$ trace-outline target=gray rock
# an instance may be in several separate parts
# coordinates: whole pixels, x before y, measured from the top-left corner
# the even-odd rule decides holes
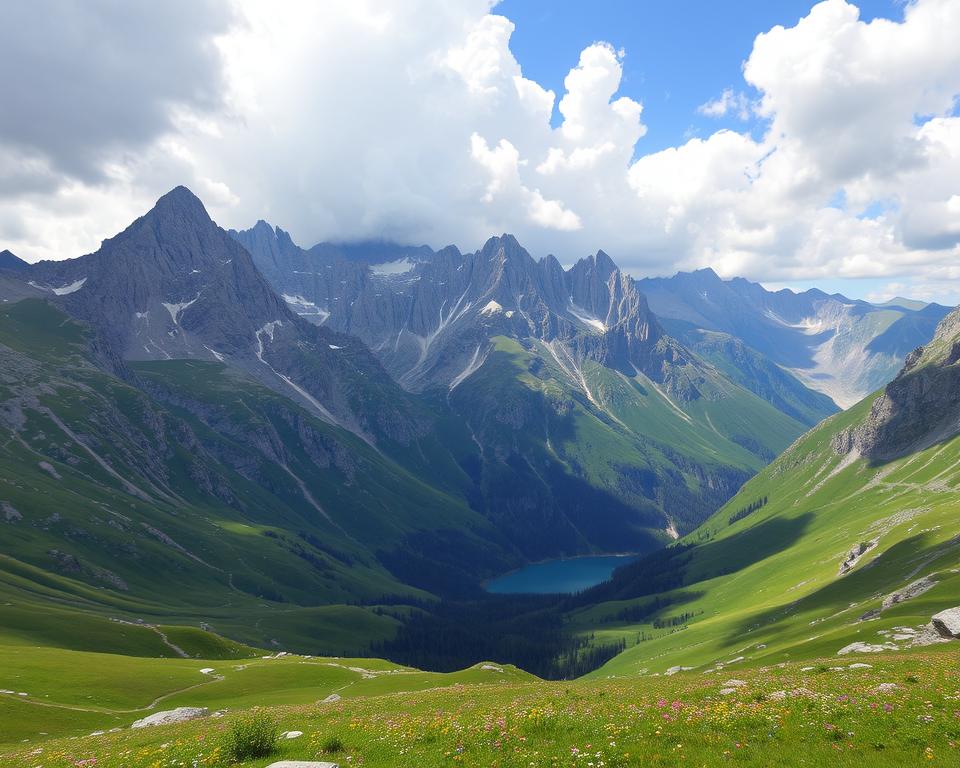
[[[837,655],[845,655],[851,653],[876,653],[890,650],[894,651],[900,649],[897,645],[889,642],[878,644],[873,644],[860,641],[856,641],[838,650]]]
[[[932,624],[943,637],[952,638],[960,638],[960,607],[954,607],[940,612],[933,616],[931,620]]]
[[[937,582],[928,575],[909,584],[905,587],[888,595],[883,599],[881,610],[885,610],[896,604],[916,597],[924,593],[933,587]]]
[[[182,707],[171,710],[157,712],[149,716],[135,722],[129,727],[134,728],[140,728],[171,724],[206,717],[209,713],[209,709],[205,707]]]

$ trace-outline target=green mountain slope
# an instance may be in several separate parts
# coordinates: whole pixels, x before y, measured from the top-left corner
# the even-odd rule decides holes
[[[408,605],[432,598],[397,578],[385,565],[394,551],[441,565],[445,553],[410,549],[408,536],[432,534],[455,540],[462,570],[507,568],[510,550],[485,520],[462,501],[427,484],[352,433],[327,424],[291,400],[221,364],[202,361],[147,361],[130,365],[131,384],[96,368],[88,356],[89,332],[43,301],[26,300],[0,308],[1,391],[6,438],[0,449],[0,530],[4,556],[0,563],[4,589],[17,597],[0,607],[5,623],[26,625],[20,614],[52,612],[76,610],[163,623],[210,624],[226,634],[264,647],[275,641],[295,647],[355,652],[390,635]],[[372,607],[385,601],[399,605],[385,611]],[[79,642],[79,648],[98,649],[97,641]]]
[[[645,528],[666,541],[660,521],[666,513],[671,531],[689,531],[735,490],[738,486],[791,441],[798,431],[797,423],[747,391],[718,376],[713,380],[702,377],[697,381],[704,395],[694,400],[677,400],[640,371],[628,375],[588,359],[578,362],[557,345],[537,340],[520,341],[496,335],[484,364],[449,393],[450,407],[464,418],[486,459],[479,469],[492,513],[511,514],[511,507],[536,492],[552,500],[540,507],[551,510],[553,516],[529,521],[541,527],[540,541],[547,547],[552,537],[574,549],[578,535],[610,551],[624,550],[630,540],[629,526],[635,528],[633,538]]]
[[[899,377],[883,391],[817,426],[744,486],[737,495],[680,545],[620,570],[613,581],[584,596],[585,605],[571,615],[579,625],[596,629],[601,638],[622,636],[635,644],[593,675],[661,673],[676,665],[706,670],[736,664],[758,664],[875,650],[895,650],[941,639],[929,625],[932,614],[960,603],[960,443],[956,409],[960,378],[955,351],[960,345],[960,316],[956,312],[942,322],[933,343],[911,357]],[[903,420],[923,427],[908,433],[893,428]],[[899,435],[899,451],[890,450],[889,441]],[[872,450],[884,458],[869,459]]]

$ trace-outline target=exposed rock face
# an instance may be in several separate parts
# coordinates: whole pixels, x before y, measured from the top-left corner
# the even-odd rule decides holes
[[[388,250],[367,258],[394,259],[379,264],[343,256],[336,248],[324,244],[307,251],[296,247],[284,231],[259,222],[253,229],[231,234],[250,248],[256,262],[295,311],[313,321],[362,338],[403,386],[416,392],[433,387],[456,387],[460,376],[482,361],[489,350],[491,335],[536,339],[564,347],[554,352],[573,367],[588,358],[633,375],[638,369],[678,398],[696,399],[697,360],[664,332],[632,278],[622,273],[603,250],[565,271],[552,255],[536,262],[511,234],[491,238],[478,253],[462,254],[453,245],[433,254],[429,249]]]
[[[873,402],[869,416],[862,424],[838,434],[834,439],[834,449],[839,453],[857,452],[875,461],[885,461],[920,450],[960,433],[960,312],[956,309],[941,322],[932,341],[927,345],[912,351],[898,375]]]

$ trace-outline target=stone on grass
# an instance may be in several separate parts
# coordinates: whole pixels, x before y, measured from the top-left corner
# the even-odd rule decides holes
[[[171,710],[157,712],[149,716],[136,721],[129,727],[133,728],[141,728],[182,722],[208,716],[209,714],[209,709],[205,707],[182,707]]]
[[[864,663],[853,663],[848,665],[848,669],[872,669],[872,665]]]
[[[281,737],[287,739],[294,739],[299,737],[303,735],[303,732],[298,730],[292,730],[281,733]]]
[[[891,650],[895,651],[900,649],[897,645],[889,642],[880,644],[872,644],[860,641],[858,641],[841,648],[836,655],[845,655],[851,653],[873,653],[882,652],[887,650]]]
[[[960,638],[960,607],[954,607],[940,612],[934,615],[931,620],[932,624],[943,637],[950,638]]]
[[[737,688],[733,687],[726,687],[719,690],[720,695],[724,695],[724,696],[733,694],[737,692]]]
[[[737,679],[730,679],[722,684],[727,687],[731,687],[735,688],[745,686],[747,685],[746,681],[741,680]]]
[[[328,696],[318,703],[324,704],[335,703],[341,701],[341,697],[338,693],[333,693]]]

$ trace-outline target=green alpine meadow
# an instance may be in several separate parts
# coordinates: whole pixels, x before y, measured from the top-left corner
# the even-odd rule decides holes
[[[0,767],[5,768],[705,768],[894,768],[960,765],[960,46],[960,4],[955,0],[785,0],[779,3],[544,3],[537,0],[329,0],[323,3],[211,0],[121,4],[107,0],[8,0],[0,5],[0,639]]]

